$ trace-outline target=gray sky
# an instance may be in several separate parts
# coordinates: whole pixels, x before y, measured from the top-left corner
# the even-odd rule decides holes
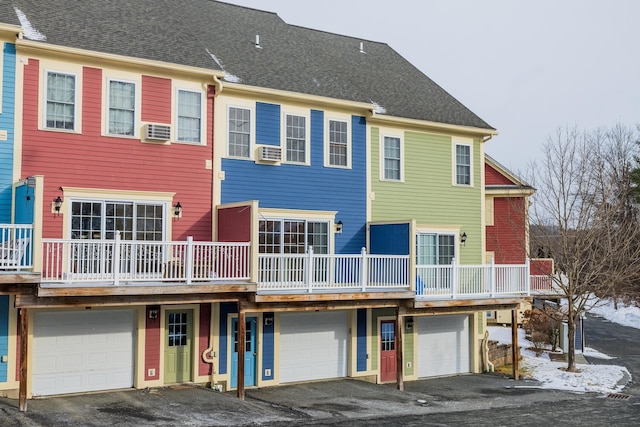
[[[487,143],[487,153],[515,172],[524,173],[532,159],[539,159],[540,146],[558,127],[571,126],[588,129],[622,123],[634,127],[640,120],[640,0],[395,0],[391,1],[371,0],[223,0],[236,4],[277,13],[283,20],[290,24],[386,43],[501,133]]]

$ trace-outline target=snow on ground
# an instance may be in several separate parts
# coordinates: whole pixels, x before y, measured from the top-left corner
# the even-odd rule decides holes
[[[521,366],[528,370],[528,376],[540,382],[542,388],[557,389],[578,392],[615,393],[621,391],[626,383],[632,378],[626,367],[615,365],[608,365],[578,364],[577,367],[580,372],[572,373],[565,371],[567,363],[551,361],[548,354],[544,353],[538,357],[529,348],[533,347],[532,343],[526,339],[524,329],[518,328],[518,337],[522,358]],[[640,329],[640,307],[627,307],[620,304],[618,310],[614,310],[613,304],[604,302],[589,313],[599,316],[616,323]],[[489,328],[489,339],[508,344],[511,343],[511,327],[506,327],[493,326]],[[584,354],[588,357],[603,359],[615,359],[588,347]]]

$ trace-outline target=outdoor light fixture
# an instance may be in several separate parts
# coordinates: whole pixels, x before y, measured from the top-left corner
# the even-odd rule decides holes
[[[410,316],[406,318],[405,326],[407,331],[411,331],[413,329],[414,321],[413,317]]]
[[[157,319],[158,317],[159,312],[158,308],[151,308],[150,310],[149,308],[148,315],[149,319]]]
[[[274,321],[274,315],[272,314],[265,314],[264,319],[264,325],[267,326],[272,326]]]
[[[467,236],[466,232],[462,232],[464,233],[460,236],[461,244],[462,242],[463,246],[465,246],[467,238]]]
[[[56,215],[59,216],[61,209],[63,201],[60,196],[57,196],[57,197],[54,202],[54,210]]]
[[[182,207],[180,202],[177,202],[175,206],[174,207],[174,217],[176,218],[180,218],[182,214]]]
[[[335,225],[334,227],[336,235],[337,234],[341,234],[343,229],[343,223],[342,221],[338,221]]]

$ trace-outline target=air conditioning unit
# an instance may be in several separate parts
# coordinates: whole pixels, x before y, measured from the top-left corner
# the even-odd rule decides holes
[[[258,158],[260,161],[273,162],[280,162],[282,159],[282,155],[281,148],[276,146],[258,146]]]
[[[149,123],[145,125],[145,139],[150,140],[165,141],[169,141],[171,138],[171,125]]]

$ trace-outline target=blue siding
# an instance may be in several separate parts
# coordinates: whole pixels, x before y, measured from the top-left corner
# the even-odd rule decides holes
[[[219,342],[219,354],[218,352],[219,365],[218,372],[221,374],[227,374],[228,362],[227,358],[228,352],[228,314],[237,312],[237,304],[233,303],[220,303]]]
[[[4,295],[0,295],[0,357],[4,355],[8,355],[8,336],[9,330],[8,326],[9,320],[9,296]],[[8,362],[0,362],[0,382],[6,382],[7,380]]]
[[[11,199],[13,176],[14,134],[15,87],[15,45],[8,43],[4,43],[3,54],[3,74],[0,78],[2,85],[2,109],[0,115],[0,130],[7,131],[7,141],[0,141],[0,223],[11,223]]]
[[[374,254],[389,255],[408,255],[410,250],[409,246],[410,240],[410,223],[402,223],[400,224],[375,224],[370,226],[370,253]]]
[[[357,366],[356,370],[359,372],[366,371],[367,365],[367,350],[366,346],[367,332],[367,309],[357,309],[357,340],[356,349],[357,356],[356,362]]]
[[[275,370],[274,367],[274,357],[275,353],[274,340],[274,322],[270,325],[263,325],[262,344],[262,367],[263,373],[262,380],[270,380],[274,379]],[[274,313],[268,312],[262,316],[274,318]],[[271,369],[271,376],[264,375],[266,369]]]
[[[222,167],[225,172],[225,179],[222,183],[221,203],[229,203],[250,200],[259,200],[259,207],[266,208],[337,211],[336,220],[343,221],[343,233],[336,235],[335,253],[359,253],[366,243],[366,122],[364,117],[352,116],[352,169],[330,168],[324,167],[324,112],[313,109],[310,113],[310,146],[311,166],[284,164],[278,166],[262,164],[257,164],[252,161],[233,159],[223,159]],[[276,105],[256,103],[256,136],[258,144],[280,144],[280,107]]]
[[[261,103],[256,103],[256,143],[262,145],[280,145],[280,105]]]

